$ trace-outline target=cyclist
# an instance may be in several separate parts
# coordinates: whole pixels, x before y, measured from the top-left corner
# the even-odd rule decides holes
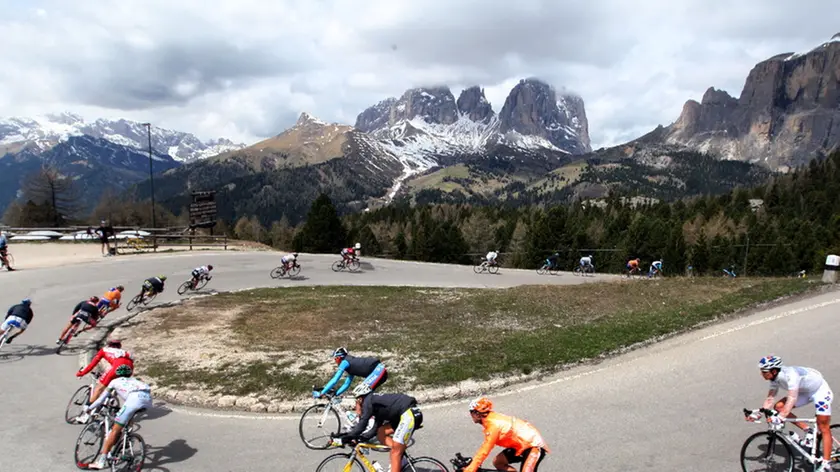
[[[31,307],[31,299],[25,298],[20,303],[9,308],[3,323],[0,326],[0,332],[4,333],[13,326],[21,330],[6,339],[6,343],[11,343],[14,339],[25,332],[34,317],[34,313]]]
[[[557,266],[558,261],[560,256],[559,252],[555,252],[555,253],[547,258],[547,262],[550,269],[555,269]]]
[[[201,266],[194,269],[191,274],[192,275],[191,288],[195,287],[202,277],[206,278],[209,282],[212,278],[208,273],[213,270],[213,265],[207,265],[205,266]]]
[[[88,469],[100,470],[108,467],[107,462],[111,449],[115,444],[123,429],[133,417],[136,412],[142,409],[148,409],[153,406],[150,386],[136,378],[131,377],[133,373],[132,367],[125,365],[120,365],[115,371],[115,378],[107,384],[107,392],[91,405],[85,407],[83,415],[90,416],[89,412],[99,408],[114,391],[122,402],[122,406],[114,419],[113,427],[104,442],[100,453],[96,461],[88,465]]]
[[[498,251],[494,250],[491,250],[491,251],[487,253],[485,257],[485,261],[483,261],[483,265],[494,265],[496,264],[496,260],[498,256]]]
[[[470,415],[474,423],[483,425],[485,440],[463,472],[476,472],[495,446],[500,446],[506,448],[495,457],[493,463],[496,469],[510,471],[514,469],[509,465],[521,462],[520,472],[536,472],[545,455],[550,452],[539,431],[529,423],[514,417],[500,414],[493,411],[493,402],[484,396],[471,401],[469,408]]]
[[[591,268],[594,273],[594,266],[592,262],[593,257],[592,255],[588,255],[588,256],[581,257],[579,263],[582,269],[586,269],[587,267]]]
[[[122,350],[121,340],[113,339],[108,341],[105,348],[100,349],[87,366],[77,371],[76,376],[81,377],[85,375],[89,372],[103,359],[110,365],[109,369],[99,378],[97,383],[91,393],[90,398],[86,404],[89,405],[97,400],[105,388],[116,376],[117,369],[121,366],[129,366],[132,370],[134,366],[133,361],[129,352]],[[88,413],[84,413],[75,420],[79,423],[86,423],[89,419]]]
[[[10,271],[14,270],[10,265],[7,258],[8,242],[7,237],[5,233],[0,232],[0,263],[0,267],[5,266],[9,272]]]
[[[115,310],[120,307],[121,296],[125,286],[119,285],[106,292],[102,298],[98,300],[96,307],[99,310],[103,317],[107,314]]]
[[[78,332],[78,334],[95,327],[102,315],[102,311],[98,308],[100,300],[96,295],[89,299],[80,302],[75,306],[70,320],[61,332],[56,344],[60,344],[62,339],[66,336],[67,332],[75,325],[83,321],[87,325],[83,330]]]
[[[288,271],[296,262],[296,260],[298,255],[297,251],[293,253],[287,254],[281,258],[281,262],[283,266],[285,271]]]
[[[768,409],[772,408],[778,411],[778,415],[772,417],[768,420],[776,424],[783,424],[784,418],[797,419],[791,412],[793,408],[797,408],[813,402],[815,406],[817,424],[823,439],[823,466],[820,470],[831,470],[829,461],[831,456],[832,444],[830,425],[833,394],[832,390],[819,371],[811,368],[796,366],[784,366],[782,359],[777,356],[770,355],[762,358],[758,364],[759,368],[764,379],[770,381],[770,388],[762,408]],[[814,431],[805,423],[795,422],[797,426],[806,431],[806,437],[800,442],[805,448],[811,448],[814,440]],[[787,391],[787,397],[776,401],[775,397],[780,387]],[[754,411],[746,420],[759,420],[760,412]]]
[[[658,260],[653,262],[652,261],[651,268],[650,266],[648,277],[652,277],[657,271],[661,276],[662,270],[662,262]]]
[[[154,294],[160,293],[164,291],[164,284],[167,278],[166,276],[160,274],[160,276],[148,278],[143,283],[143,290],[144,296],[150,296]]]
[[[415,398],[404,394],[392,393],[372,393],[370,387],[364,384],[359,384],[353,391],[356,401],[355,409],[360,418],[358,423],[348,432],[335,436],[342,446],[351,442],[362,440],[367,442],[375,433],[381,443],[391,448],[390,455],[391,471],[404,470],[403,454],[414,431],[422,425],[423,417]],[[373,417],[375,426],[367,433],[368,423]],[[374,463],[376,469],[378,464]]]
[[[352,260],[357,259],[357,254],[361,248],[361,244],[357,242],[354,247],[346,248],[341,250],[341,254],[343,258],[343,262],[345,265]]]
[[[349,354],[346,348],[340,347],[333,352],[333,359],[338,365],[338,370],[326,385],[319,391],[313,391],[313,397],[317,398],[333,389],[346,371],[348,376],[341,387],[336,391],[336,395],[339,396],[348,390],[355,376],[365,377],[361,385],[367,385],[373,391],[386,382],[388,375],[386,367],[382,364],[378,358],[372,357],[356,357]]]
[[[640,260],[641,259],[637,258],[629,261],[628,262],[626,266],[630,274],[634,273],[639,271]]]

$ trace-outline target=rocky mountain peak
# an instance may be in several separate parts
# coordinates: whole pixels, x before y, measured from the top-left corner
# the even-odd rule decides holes
[[[369,132],[389,127],[391,123],[391,109],[397,103],[397,99],[393,97],[389,97],[366,109],[358,115],[354,127],[359,130],[365,132]]]
[[[478,86],[473,86],[463,90],[459,96],[456,104],[459,112],[465,115],[471,120],[476,122],[489,123],[495,115],[491,105],[484,94],[484,90]]]
[[[737,105],[738,100],[729,95],[725,90],[718,90],[713,87],[709,87],[704,94],[701,101],[701,105],[716,105],[733,106]]]
[[[295,124],[296,127],[311,126],[322,126],[327,124],[306,112],[302,112]]]
[[[419,116],[428,123],[445,124],[451,124],[457,121],[458,116],[455,98],[448,86],[437,86],[411,89],[405,92],[394,108],[393,120],[411,120]]]
[[[584,125],[585,117],[572,112],[571,108],[583,108],[583,101],[578,97],[563,95],[559,101],[555,89],[545,82],[535,78],[528,78],[520,81],[510,92],[499,115],[501,124],[500,132],[505,133],[515,132],[520,135],[533,136],[545,139],[553,145],[574,154],[590,152],[588,131],[582,136],[577,135],[589,124]],[[577,117],[577,124],[573,121]]]

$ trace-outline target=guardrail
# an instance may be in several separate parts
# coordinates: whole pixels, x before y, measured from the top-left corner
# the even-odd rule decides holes
[[[125,253],[133,250],[137,252],[149,250],[156,251],[162,245],[188,247],[191,251],[196,247],[221,247],[227,250],[229,243],[227,235],[216,235],[196,234],[188,228],[145,228],[133,226],[112,226],[115,233],[107,238],[112,254],[120,252]],[[40,242],[83,243],[101,244],[101,240],[94,226],[72,226],[57,228],[40,227],[32,228],[0,226],[0,231],[11,234],[10,243]]]

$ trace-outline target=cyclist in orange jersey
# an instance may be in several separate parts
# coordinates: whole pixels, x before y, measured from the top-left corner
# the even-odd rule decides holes
[[[99,301],[97,307],[102,315],[103,316],[120,307],[121,296],[124,288],[121,284],[116,287],[112,288],[107,292],[104,295]]]
[[[546,444],[537,429],[529,423],[514,417],[500,414],[493,411],[492,401],[485,397],[481,397],[470,402],[470,414],[474,423],[483,424],[485,440],[463,472],[476,472],[495,446],[506,448],[494,458],[493,463],[496,470],[512,472],[516,470],[511,464],[522,463],[520,472],[537,472],[539,465],[549,451]]]

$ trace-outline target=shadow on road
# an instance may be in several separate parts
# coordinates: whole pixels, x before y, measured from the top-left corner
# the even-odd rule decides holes
[[[26,357],[34,357],[55,355],[55,346],[46,346],[24,345],[17,346],[13,345],[6,345],[0,353],[0,364],[14,362],[21,360]],[[78,352],[72,352],[66,348],[60,355],[78,355]]]
[[[169,468],[164,467],[165,465],[182,462],[194,456],[199,451],[187,444],[186,440],[181,439],[177,439],[162,447],[147,446],[146,465],[143,470],[158,472],[171,472]]]

